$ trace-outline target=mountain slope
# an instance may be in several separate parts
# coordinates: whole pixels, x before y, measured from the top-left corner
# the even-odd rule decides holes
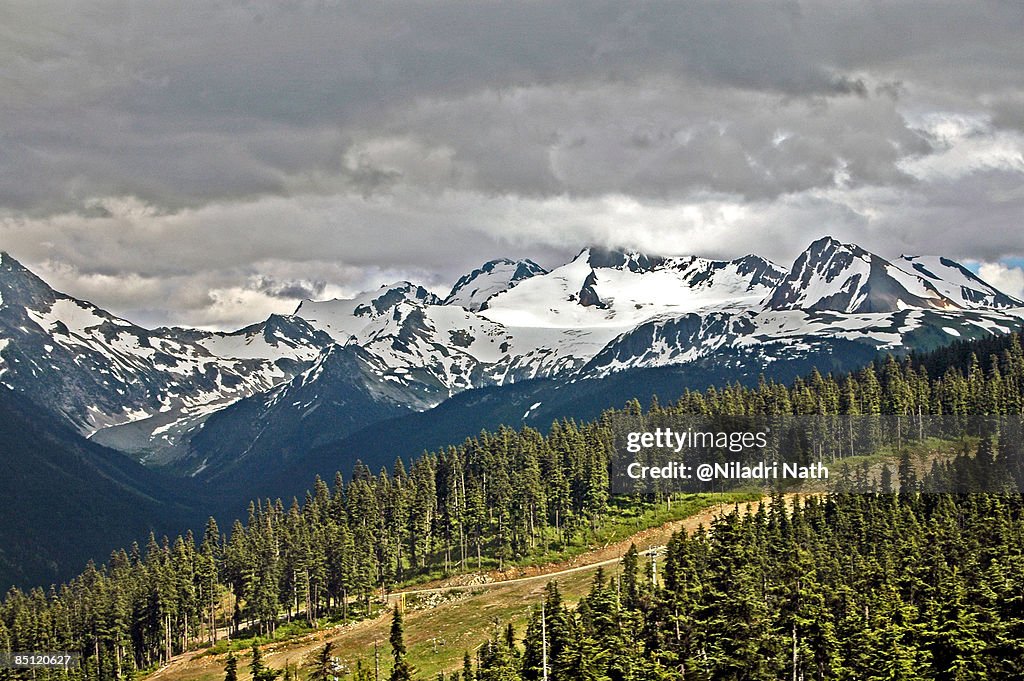
[[[193,525],[202,511],[186,506],[190,486],[154,473],[120,453],[91,443],[70,428],[54,421],[46,411],[5,387],[0,387],[0,493],[6,510],[0,525],[0,589],[14,583],[25,585],[49,584],[79,572],[88,559],[105,560],[112,549],[129,546],[134,540],[143,543],[151,530],[159,535]]]
[[[666,316],[643,323],[612,341],[588,362],[579,373],[584,376],[604,376],[628,369],[681,365],[700,361],[707,367],[726,360],[735,368],[741,362],[748,372],[765,371],[770,365],[815,357],[819,360],[835,356],[837,364],[847,364],[840,355],[858,345],[872,353],[887,352],[902,354],[909,350],[929,350],[954,341],[982,338],[995,333],[1006,333],[1019,329],[1024,321],[1024,310],[1016,316],[985,310],[934,310],[908,309],[887,314],[842,315],[827,311],[805,310],[764,311],[749,310],[710,310],[678,316]]]
[[[190,423],[239,398],[265,391],[301,371],[331,339],[299,318],[270,317],[267,321],[230,334],[183,329],[144,329],[88,303],[56,291],[6,253],[0,253],[0,382],[31,399],[57,419],[88,435],[123,424],[137,424],[99,436],[118,448],[145,456],[176,447],[175,433],[183,429],[180,423]]]
[[[310,368],[290,381],[268,392],[241,400],[209,417],[191,437],[189,458],[178,463],[179,468],[203,481],[222,481],[228,485],[251,479],[266,470],[277,470],[322,443],[341,438],[371,423],[388,419],[415,409],[422,409],[439,401],[428,389],[422,388],[418,393],[399,383],[380,378],[372,355],[357,347],[341,347],[336,345],[324,351]]]
[[[975,308],[1001,309],[1020,307],[1024,306],[1024,302],[999,291],[984,281],[964,266],[951,259],[935,256],[911,256],[903,255],[897,262],[900,266],[921,276],[934,286],[945,297],[956,302],[964,307]]]

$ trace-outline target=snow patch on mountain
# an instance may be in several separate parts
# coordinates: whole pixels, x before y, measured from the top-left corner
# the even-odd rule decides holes
[[[314,328],[304,319],[294,316],[271,315],[266,321],[229,333],[217,332],[204,334],[195,341],[216,356],[227,358],[250,359],[268,359],[275,362],[286,359],[302,362],[309,362],[316,358],[321,350],[334,342],[332,337],[323,331]]]
[[[786,273],[766,260],[750,256],[732,261],[715,261],[697,257],[664,258],[632,252],[612,251],[586,248],[569,263],[541,277],[535,277],[493,298],[482,315],[510,327],[575,328],[624,330],[654,316],[691,311],[715,305],[727,304],[741,306],[757,304]]]
[[[88,331],[95,329],[108,321],[118,326],[131,326],[128,322],[109,316],[100,315],[97,308],[86,303],[68,298],[63,298],[55,301],[47,308],[42,310],[27,310],[28,316],[46,331],[76,336],[86,335]]]

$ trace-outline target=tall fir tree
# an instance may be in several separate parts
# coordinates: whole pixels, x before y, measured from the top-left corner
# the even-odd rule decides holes
[[[400,607],[396,605],[393,611],[389,640],[392,648],[393,664],[389,677],[389,681],[411,681],[413,673],[413,669],[407,660],[407,652],[404,641],[403,619]]]

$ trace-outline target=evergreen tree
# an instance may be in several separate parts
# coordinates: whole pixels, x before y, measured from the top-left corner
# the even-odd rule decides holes
[[[317,655],[313,668],[310,673],[309,677],[310,681],[336,681],[337,677],[334,672],[334,659],[332,655],[333,646],[333,642],[327,642]]]
[[[230,651],[226,660],[224,681],[238,681],[237,672],[237,659],[233,651]]]
[[[261,652],[258,645],[254,644],[252,647],[250,669],[253,681],[274,681],[282,674],[282,670],[276,670],[267,666],[263,660]]]
[[[413,670],[405,658],[407,653],[404,641],[402,612],[396,604],[393,613],[389,640],[392,647],[392,653],[394,661],[391,673],[389,677],[389,681],[411,681]]]

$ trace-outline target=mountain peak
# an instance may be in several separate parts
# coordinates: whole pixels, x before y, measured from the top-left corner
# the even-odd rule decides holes
[[[766,302],[769,308],[777,310],[803,309],[849,313],[893,312],[908,308],[943,309],[962,307],[954,301],[945,296],[930,282],[921,276],[905,271],[887,260],[856,245],[843,243],[831,237],[824,237],[813,242],[795,261],[789,275],[778,285]]]
[[[525,259],[516,261],[506,258],[501,258],[487,261],[482,266],[463,276],[456,282],[448,296],[442,302],[446,305],[456,305],[475,312],[486,308],[490,299],[514,287],[521,282],[533,276],[547,274],[547,270],[531,260]]]
[[[422,302],[429,305],[440,304],[440,298],[422,286],[406,280],[401,280],[390,283],[382,284],[377,289],[364,291],[350,298],[335,298],[327,300],[318,300],[306,299],[302,300],[293,312],[293,316],[301,316],[312,308],[340,306],[371,306],[378,312],[384,311],[400,300],[408,299]]]
[[[401,281],[390,284],[386,284],[374,291],[363,292],[351,298],[322,301],[302,301],[293,314],[310,323],[313,328],[326,332],[338,343],[347,344],[352,341],[356,334],[370,323],[404,303],[416,305],[441,305],[441,299],[422,286],[406,281]]]
[[[57,293],[43,280],[13,257],[8,252],[4,251],[0,253],[0,300],[5,305],[15,304],[24,307],[35,307],[48,306],[56,299]]]
[[[422,286],[405,280],[383,285],[374,293],[373,305],[378,313],[391,308],[401,300],[406,299],[423,303],[429,305],[437,305],[442,303],[440,298]]]
[[[0,251],[0,271],[7,272],[28,272],[28,269],[6,251]]]
[[[594,268],[611,268],[628,269],[634,272],[644,272],[652,270],[665,263],[667,258],[659,256],[646,254],[638,251],[601,247],[594,246],[584,250],[581,254],[586,253],[589,264]]]
[[[761,286],[773,288],[779,284],[787,274],[786,270],[770,260],[754,254],[748,254],[730,262],[736,266],[737,273],[750,279],[750,288]]]
[[[831,236],[824,236],[811,243],[804,252],[812,254],[839,253],[848,253],[855,257],[870,257],[872,254],[856,244],[843,242]]]
[[[829,246],[834,247],[847,245],[830,235],[824,235],[811,243],[807,250],[813,250],[825,246]],[[848,244],[848,246],[853,247],[853,244]]]

